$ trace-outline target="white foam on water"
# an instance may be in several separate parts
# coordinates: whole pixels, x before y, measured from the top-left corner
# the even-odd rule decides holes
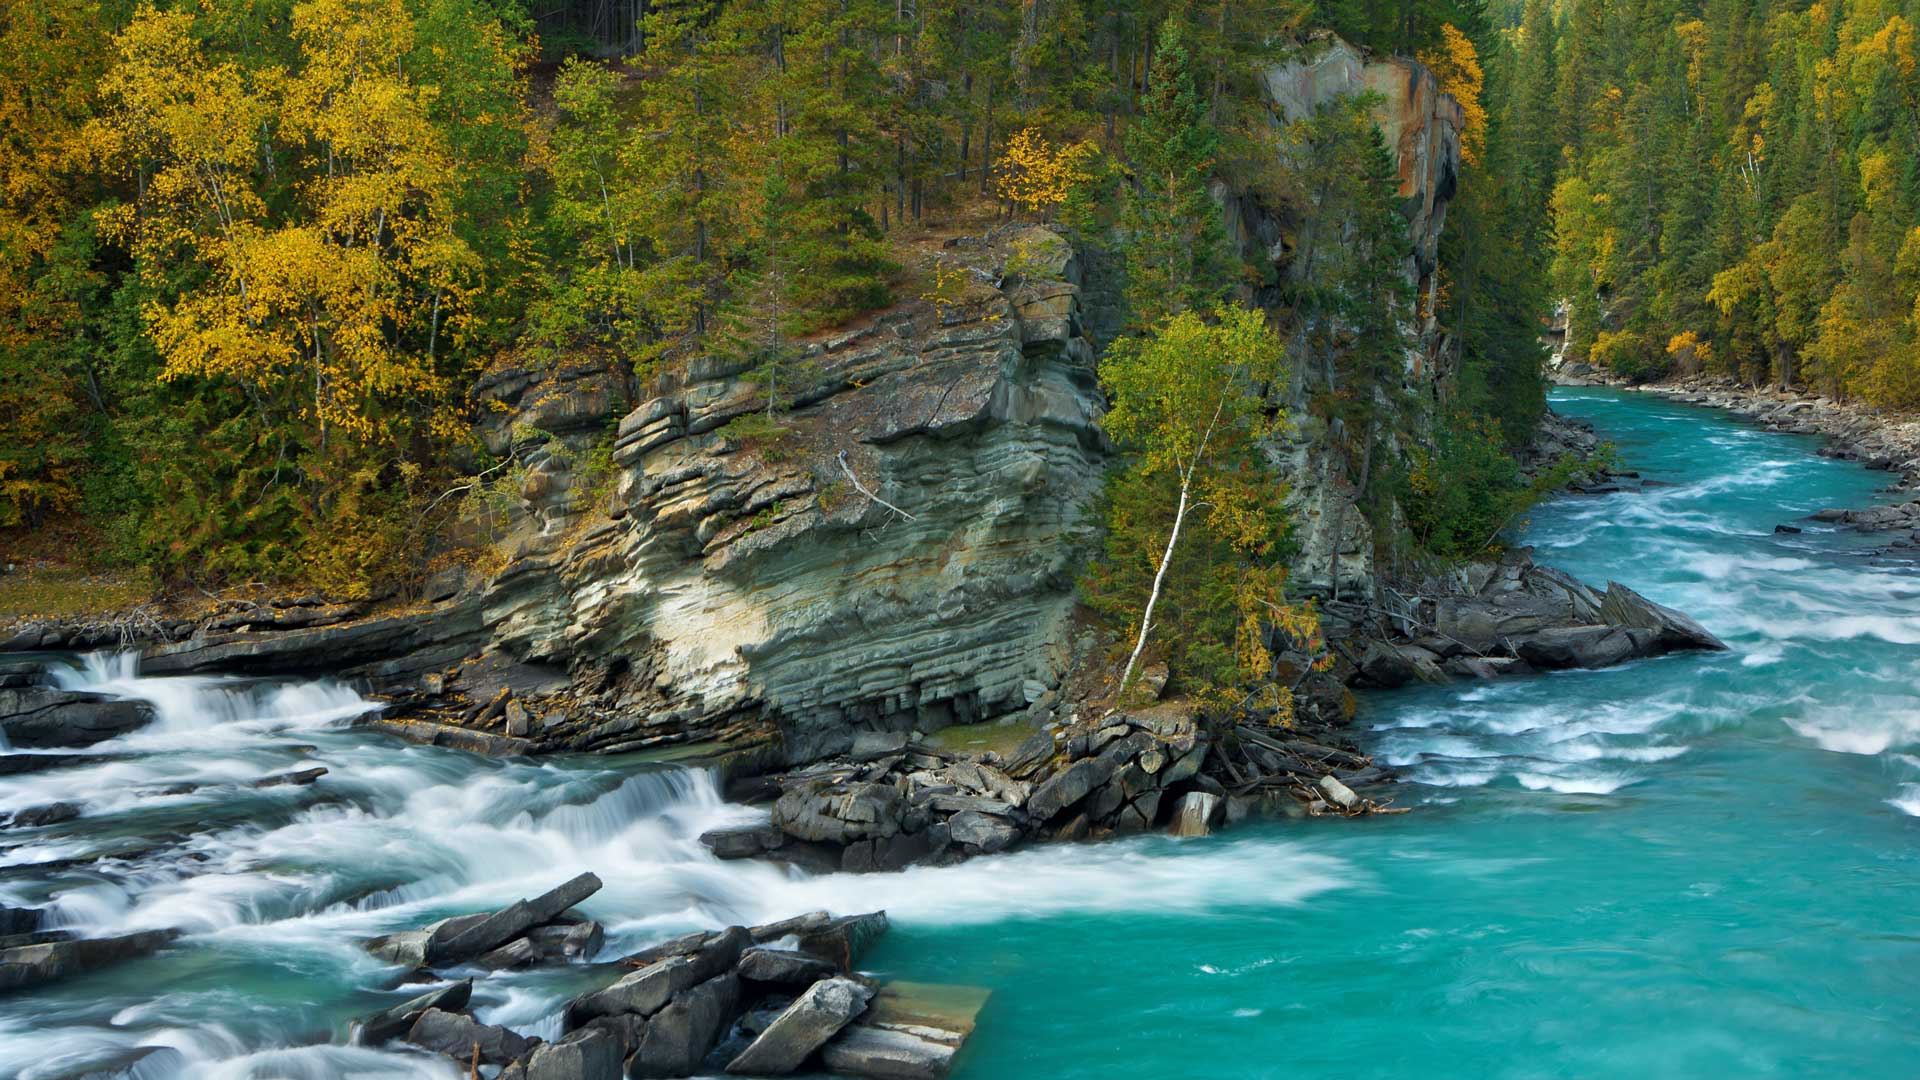
[[[1520,785],[1530,790],[1542,790],[1562,794],[1580,794],[1607,795],[1635,782],[1639,778],[1618,774],[1567,775],[1554,775],[1523,771],[1515,774]]]

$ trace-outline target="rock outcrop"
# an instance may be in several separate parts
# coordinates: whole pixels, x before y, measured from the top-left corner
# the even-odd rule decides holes
[[[731,1073],[758,1077],[822,1071],[877,1080],[944,1077],[969,1034],[987,992],[974,988],[896,982],[882,985],[854,972],[862,953],[888,929],[884,911],[837,917],[821,910],[766,925],[693,933],[623,958],[617,979],[572,999],[546,1027],[561,1034],[550,1042],[482,1021],[468,1011],[472,981],[448,984],[387,1008],[354,1026],[353,1041],[374,1044],[398,1040],[447,1056],[462,1066],[501,1065],[501,1080],[613,1080]]]

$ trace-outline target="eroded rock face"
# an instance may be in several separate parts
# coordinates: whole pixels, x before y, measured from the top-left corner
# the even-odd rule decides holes
[[[1394,158],[1408,231],[1403,274],[1422,301],[1421,311],[1435,311],[1439,241],[1458,178],[1463,113],[1457,101],[1440,91],[1433,73],[1412,59],[1371,55],[1332,36],[1308,44],[1301,57],[1266,70],[1263,81],[1276,122],[1297,123],[1341,99],[1373,94],[1372,113]],[[1376,590],[1376,526],[1358,507],[1360,462],[1343,449],[1366,440],[1315,414],[1307,405],[1314,395],[1328,390],[1324,358],[1310,358],[1301,335],[1289,342],[1291,432],[1271,445],[1269,459],[1290,485],[1289,501],[1299,553],[1292,568],[1295,587],[1320,596],[1370,597]],[[1223,193],[1228,232],[1244,256],[1269,263],[1278,279],[1300,284],[1324,270],[1304,252],[1344,243],[1345,222],[1317,220],[1310,207],[1273,202],[1257,192]],[[1412,343],[1404,366],[1406,401],[1430,400],[1440,373],[1435,361],[1443,354],[1439,325],[1430,315],[1407,327]],[[1403,417],[1402,427],[1416,429],[1427,420],[1417,413]]]
[[[1014,238],[1032,271],[959,305],[911,304],[813,344],[779,438],[733,438],[726,424],[765,409],[765,388],[720,362],[696,361],[619,420],[611,470],[592,500],[560,498],[591,483],[574,432],[610,420],[618,396],[608,379],[571,375],[564,391],[544,392],[534,376],[501,381],[521,415],[489,436],[502,447],[557,427],[533,457],[511,565],[478,596],[494,649],[514,662],[562,671],[571,685],[566,705],[536,702],[521,727],[545,749],[620,749],[710,737],[745,719],[777,726],[788,761],[846,749],[855,729],[928,730],[1024,708],[1023,684],[1056,682],[1064,662],[1075,574],[1106,457],[1091,345],[1081,330],[1079,268],[1072,249],[1054,232],[1036,228]]]

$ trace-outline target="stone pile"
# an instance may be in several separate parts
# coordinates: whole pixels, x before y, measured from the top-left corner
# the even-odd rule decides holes
[[[851,754],[784,775],[767,825],[712,831],[701,838],[722,858],[768,857],[815,869],[893,870],[916,864],[946,864],[975,855],[998,853],[1028,840],[1083,839],[1145,831],[1164,823],[1181,794],[1193,787],[1207,753],[1206,737],[1195,719],[1170,715],[1114,713],[1102,720],[1037,733],[1005,760],[992,751],[973,757],[940,750],[899,733],[861,733]]]
[[[1472,563],[1426,584],[1401,611],[1382,614],[1390,636],[1371,642],[1349,659],[1356,669],[1360,685],[1389,689],[1417,682],[1443,683],[1455,677],[1488,678],[1556,669],[1603,667],[1629,660],[1685,650],[1725,650],[1724,643],[1687,615],[1648,600],[1616,581],[1600,593],[1564,573],[1534,564],[1528,549],[1510,549],[1496,562]]]
[[[424,928],[381,936],[365,943],[367,951],[388,962],[420,971],[466,965],[495,969],[511,969],[547,962],[590,959],[600,948],[604,933],[599,924],[568,912],[602,888],[600,878],[586,872],[531,900],[523,900],[500,910],[446,918]]]
[[[568,1001],[559,1018],[560,1036],[548,1042],[483,1022],[471,1015],[472,980],[448,983],[370,1016],[355,1027],[355,1040],[368,1045],[398,1040],[451,1058],[463,1066],[500,1065],[499,1080],[621,1080],[628,1077],[680,1077],[718,1073],[775,1077],[804,1070],[880,1080],[937,1080],[947,1074],[972,1028],[986,992],[968,988],[876,983],[853,972],[860,955],[888,929],[884,912],[842,917],[816,912],[772,924],[691,934],[625,957],[619,978]]]

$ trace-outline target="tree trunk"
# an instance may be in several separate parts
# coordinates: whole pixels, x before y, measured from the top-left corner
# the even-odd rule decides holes
[[[1136,642],[1120,681],[1118,693],[1125,694],[1149,635],[1153,611],[1162,589],[1163,581],[1171,562],[1187,510],[1193,469],[1189,468],[1183,476],[1176,514],[1169,540],[1159,564],[1142,618]]]

